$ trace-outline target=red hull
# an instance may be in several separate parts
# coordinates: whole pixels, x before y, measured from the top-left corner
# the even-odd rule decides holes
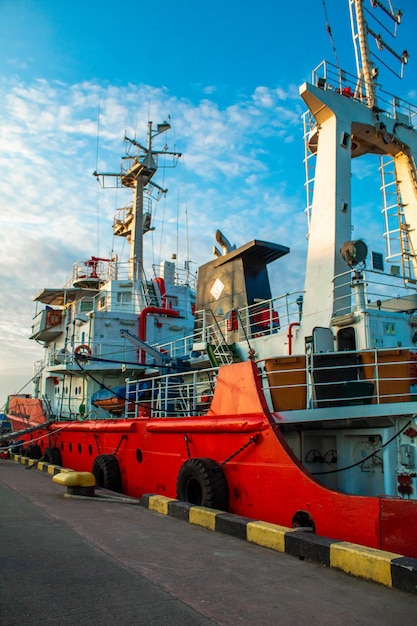
[[[322,485],[304,469],[288,447],[281,433],[272,420],[261,391],[255,364],[247,362],[220,369],[212,406],[206,416],[160,419],[103,420],[79,422],[56,422],[49,427],[47,436],[37,442],[43,451],[47,446],[56,446],[61,452],[63,465],[76,470],[91,471],[94,460],[100,454],[115,455],[119,464],[124,494],[139,497],[146,492],[176,498],[177,478],[182,465],[188,458],[210,458],[221,464],[229,487],[229,512],[290,527],[297,512],[307,512],[313,520],[317,534],[417,558],[415,531],[417,527],[417,501],[398,498],[348,495],[330,490]],[[19,428],[19,418],[9,415],[15,430]],[[27,441],[33,441],[39,435],[35,432],[26,436]],[[27,426],[27,421],[20,420],[20,427]]]

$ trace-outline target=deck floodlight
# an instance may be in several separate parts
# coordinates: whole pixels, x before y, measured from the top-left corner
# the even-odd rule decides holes
[[[366,258],[368,250],[366,243],[362,240],[358,240],[354,241],[349,241],[344,243],[340,249],[340,253],[345,262],[351,267],[357,266],[359,264],[364,262]]]

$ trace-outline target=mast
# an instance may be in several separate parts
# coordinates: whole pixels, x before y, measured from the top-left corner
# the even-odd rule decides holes
[[[408,230],[409,254],[413,262],[415,276],[417,271],[417,133],[414,127],[410,109],[401,104],[398,98],[392,113],[385,111],[384,95],[378,96],[384,104],[384,110],[377,105],[376,93],[378,72],[371,59],[371,51],[368,45],[368,35],[374,38],[379,51],[384,48],[404,65],[408,58],[407,52],[397,56],[367,24],[363,0],[349,0],[352,30],[358,71],[355,77],[342,73],[325,62],[314,71],[312,82],[300,86],[300,94],[308,108],[308,124],[306,132],[306,153],[315,156],[315,165],[305,280],[305,287],[302,318],[294,349],[304,350],[304,339],[312,336],[315,328],[328,328],[336,325],[352,313],[352,286],[348,275],[356,276],[365,267],[367,250],[362,240],[352,241],[352,160],[369,154],[394,158],[396,178]],[[371,0],[372,8],[383,8],[397,26],[401,15],[383,7],[381,0]],[[343,253],[346,249],[355,251],[350,258]]]
[[[144,196],[146,188],[150,185],[157,190],[158,198],[168,191],[151,180],[158,169],[158,154],[170,155],[175,159],[180,157],[182,153],[169,151],[165,149],[159,151],[152,148],[152,143],[154,138],[170,129],[171,125],[165,121],[153,128],[153,121],[148,121],[147,145],[145,146],[135,140],[125,136],[126,148],[126,155],[122,160],[121,173],[103,173],[93,172],[104,188],[104,182],[107,177],[115,177],[117,181],[115,187],[123,186],[133,189],[133,204],[132,211],[128,212],[122,220],[115,220],[114,227],[114,234],[120,236],[125,236],[130,244],[129,277],[134,280],[141,280],[143,276],[143,235],[151,229],[150,214],[145,213],[145,200]],[[131,154],[130,149],[133,145],[136,154]]]
[[[398,76],[402,79],[404,66],[408,63],[408,51],[403,51],[400,55],[388,45],[381,35],[368,26],[364,11],[370,12],[364,8],[364,0],[349,0],[349,4],[352,35],[355,51],[356,65],[358,80],[355,95],[359,100],[364,94],[368,108],[377,108],[376,89],[377,85],[378,69],[371,59],[371,54],[368,41],[368,35],[374,38],[379,52],[386,50],[400,62],[401,70]],[[371,0],[372,9],[380,8],[395,25],[392,33],[385,25],[372,15],[370,16],[389,33],[392,37],[396,37],[397,27],[401,23],[402,13],[399,9],[395,13],[390,0],[388,8],[381,0]],[[379,58],[380,62],[396,74],[391,68]]]
[[[366,100],[370,109],[377,105],[376,100],[376,88],[375,81],[377,73],[370,58],[370,53],[368,43],[368,31],[364,13],[363,0],[350,0],[351,21],[353,38],[355,45],[355,50],[357,69],[357,74],[360,82],[364,81]],[[355,22],[353,18],[353,4],[356,14],[356,18],[357,34],[354,27]]]

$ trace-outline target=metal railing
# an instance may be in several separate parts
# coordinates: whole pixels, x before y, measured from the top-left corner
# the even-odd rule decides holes
[[[264,360],[260,362],[263,370],[262,377],[264,391],[273,411],[286,411],[346,406],[408,402],[417,399],[417,354],[415,348],[394,348],[386,349],[321,353],[306,355],[293,355]]]
[[[126,383],[126,417],[151,417],[149,418],[195,416],[205,414],[210,406],[214,391],[218,368],[209,368],[204,370],[194,371],[190,373],[181,373],[159,376],[140,381],[133,380]]]
[[[393,271],[390,273],[369,269],[353,272],[349,270],[335,277],[334,296],[334,310],[336,315],[344,315],[356,310],[375,309],[390,311],[409,311],[417,308],[416,286],[415,280],[397,274]],[[345,296],[346,292],[351,292],[347,307]]]
[[[270,410],[277,412],[310,409],[335,408],[333,407],[410,402],[417,399],[417,353],[411,349],[398,348],[383,350],[349,351],[278,357],[259,361],[260,374],[265,396],[270,403]],[[209,410],[213,396],[219,368],[208,369],[158,376],[139,381],[131,380],[126,382],[126,417],[140,417],[153,418],[194,416],[203,415]]]
[[[312,72],[312,83],[324,90],[329,90],[334,91],[359,102],[366,103],[366,94],[365,81],[351,73],[344,71],[327,61],[322,61]],[[414,105],[384,90],[377,84],[377,96],[379,108],[383,109],[386,115],[395,119],[401,119],[401,123],[404,123],[415,129],[417,122],[417,107]]]

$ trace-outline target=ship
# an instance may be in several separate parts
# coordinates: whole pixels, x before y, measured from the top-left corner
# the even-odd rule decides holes
[[[298,90],[306,108],[304,128],[308,239],[304,288],[274,297],[267,267],[291,252],[287,245],[255,239],[237,247],[218,229],[213,258],[198,269],[197,284],[186,267],[182,275],[174,261],[165,261],[152,278],[145,278],[143,256],[144,235],[153,227],[147,201],[150,191],[167,192],[153,181],[160,154],[152,143],[170,124],[148,125],[147,144],[126,138],[127,150],[119,173],[95,174],[102,184],[109,177],[133,192],[133,204],[117,213],[113,232],[129,241],[130,253],[126,274],[117,259],[93,257],[75,265],[71,282],[63,288],[45,289],[34,299],[43,307],[34,318],[31,338],[45,345],[45,356],[35,369],[34,394],[9,396],[7,413],[12,427],[12,451],[78,471],[92,472],[99,486],[135,497],[154,494],[292,528],[302,528],[322,536],[417,558],[417,150],[417,107],[381,90],[368,42],[374,36],[380,48],[386,44],[368,25],[362,0],[348,0],[357,67],[353,75],[324,60]],[[352,162],[371,156],[380,172],[383,202],[382,214],[387,255],[369,252],[365,237],[352,240]],[[370,7],[398,26],[402,16],[376,1]],[[395,58],[403,68],[409,57],[405,52]]]

